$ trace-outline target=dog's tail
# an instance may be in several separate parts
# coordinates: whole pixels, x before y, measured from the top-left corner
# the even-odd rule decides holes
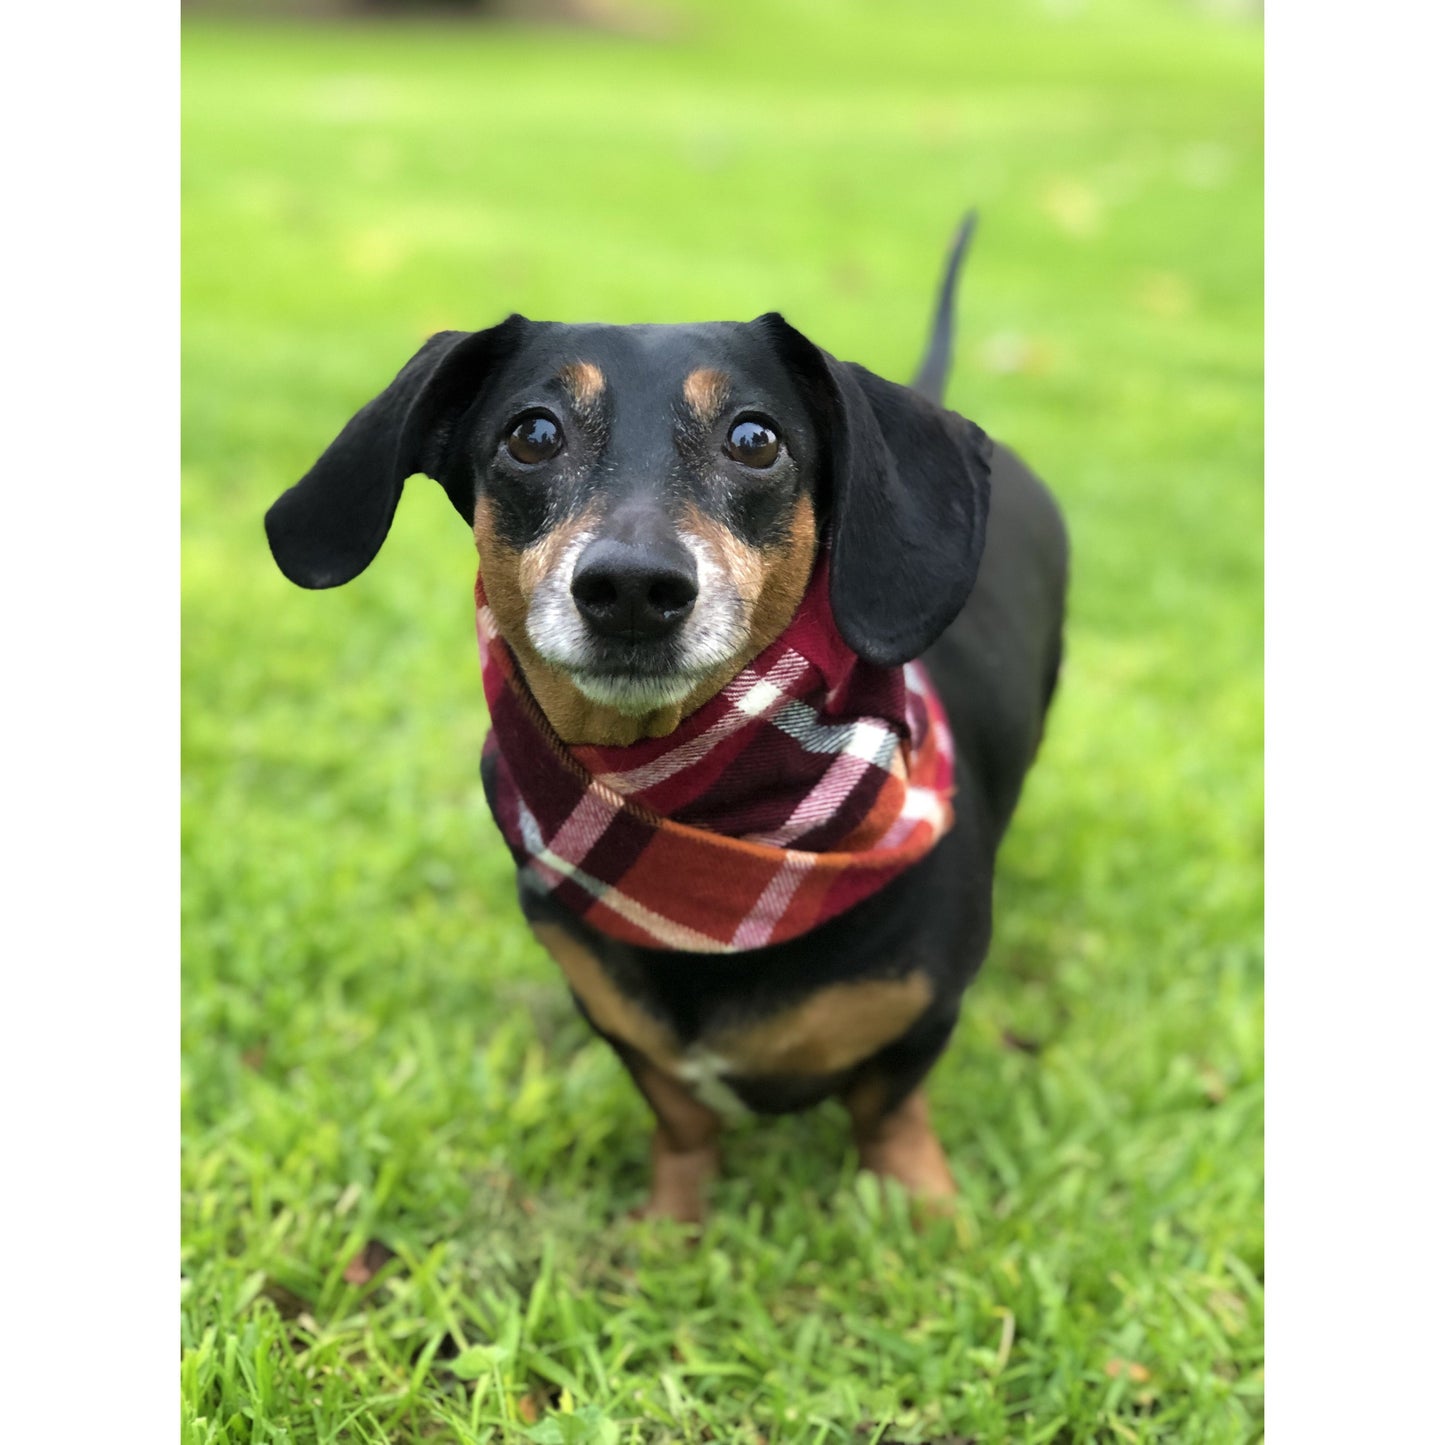
[[[952,360],[955,298],[958,279],[977,224],[978,216],[976,209],[970,209],[963,219],[951,246],[934,315],[927,351],[912,384],[913,388],[930,400],[941,405]]]

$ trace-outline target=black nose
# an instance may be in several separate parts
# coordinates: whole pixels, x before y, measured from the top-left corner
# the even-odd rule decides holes
[[[571,592],[580,613],[598,634],[627,641],[656,640],[677,628],[692,610],[697,593],[696,565],[689,550],[674,541],[626,542],[603,536],[592,541],[581,554],[573,576]]]

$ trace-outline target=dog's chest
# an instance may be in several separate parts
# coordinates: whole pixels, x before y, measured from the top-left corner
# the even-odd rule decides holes
[[[723,1115],[747,1112],[756,1085],[794,1085],[840,1077],[904,1034],[933,1001],[932,985],[921,971],[832,983],[813,989],[802,997],[764,1001],[745,996],[710,1011],[697,1028],[685,1030],[653,1001],[623,987],[591,948],[559,924],[533,922],[535,935],[561,968],[588,1018],[602,1034],[634,1051],[686,1087],[697,1100]]]

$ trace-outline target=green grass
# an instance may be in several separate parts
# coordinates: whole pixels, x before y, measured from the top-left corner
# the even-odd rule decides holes
[[[183,1440],[187,1442],[603,1441],[1245,1441],[1262,1432],[1261,49],[1258,28],[1171,2],[737,4],[672,6],[659,33],[191,25],[185,38]],[[957,1220],[914,1231],[897,1199],[856,1175],[837,1110],[740,1129],[701,1242],[618,1221],[644,1190],[647,1113],[620,1068],[575,1016],[559,977],[525,933],[475,772],[485,720],[472,638],[470,538],[433,484],[413,481],[379,561],[351,587],[309,595],[283,581],[265,551],[260,514],[432,329],[486,325],[506,314],[615,321],[745,317],[776,307],[830,350],[899,377],[913,366],[947,233],[966,204],[982,207],[951,401],[1029,457],[1063,501],[1076,554],[1066,674],[1048,740],[1001,860],[994,948],[930,1092],[963,1193]],[[341,1276],[369,1238],[398,1256],[365,1288]]]

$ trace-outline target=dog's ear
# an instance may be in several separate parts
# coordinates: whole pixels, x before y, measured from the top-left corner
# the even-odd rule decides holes
[[[386,538],[406,479],[419,471],[440,480],[449,440],[458,418],[476,396],[488,370],[509,350],[526,321],[514,315],[496,327],[476,332],[440,332],[429,339],[382,393],[355,414],[306,475],[274,503],[265,516],[266,533],[277,565],[287,578],[305,588],[329,588],[350,581],[370,564]],[[469,498],[457,495],[455,484],[447,490],[459,512],[469,521]]]
[[[823,431],[830,535],[830,600],[838,630],[851,648],[869,662],[890,667],[915,657],[931,645],[961,610],[975,582],[983,549],[988,503],[991,442],[977,426],[908,389],[824,353],[775,312],[758,319],[805,390]]]

